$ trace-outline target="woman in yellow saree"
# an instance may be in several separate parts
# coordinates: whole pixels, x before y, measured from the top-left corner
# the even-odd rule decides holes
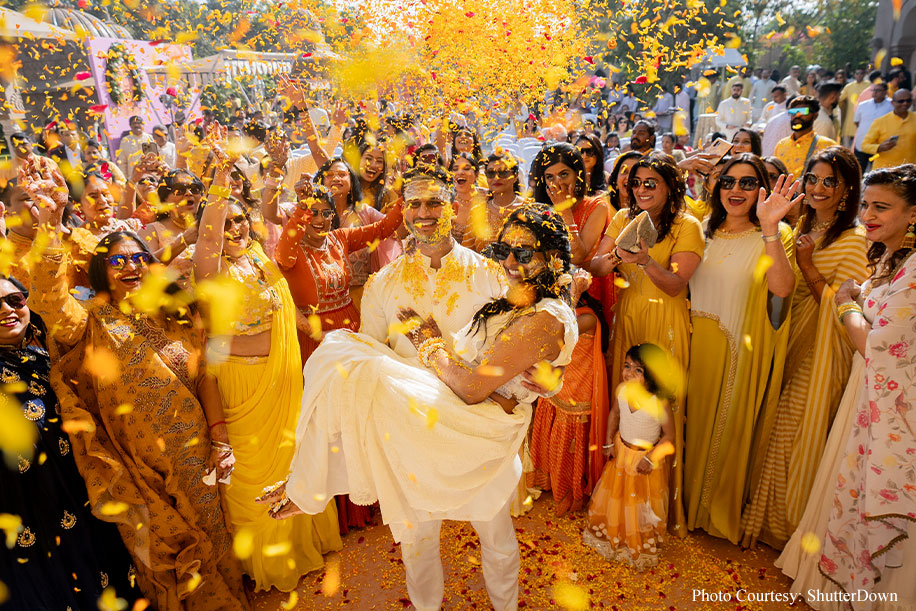
[[[701,528],[713,535],[737,543],[740,536],[740,521],[754,428],[778,397],[785,356],[790,298],[794,289],[794,237],[788,225],[780,223],[786,211],[804,195],[794,196],[800,185],[782,176],[771,193],[765,167],[758,157],[745,153],[733,157],[725,166],[711,197],[712,211],[705,224],[706,248],[703,261],[690,283],[693,332],[687,388],[686,467],[685,497],[689,529]]]
[[[833,297],[842,283],[849,278],[861,283],[868,275],[864,227],[856,225],[860,195],[861,172],[857,160],[846,148],[835,146],[821,151],[810,159],[803,177],[805,200],[801,207],[801,218],[795,233],[797,248],[796,289],[792,303],[784,381],[778,404],[770,419],[759,425],[752,452],[751,495],[743,516],[743,545],[750,546],[758,539],[777,549],[781,549],[797,527],[804,511],[834,417],[848,379],[852,360],[853,346],[835,312]]]
[[[287,282],[253,236],[247,210],[239,200],[228,200],[228,164],[219,164],[202,217],[198,242],[189,255],[193,262],[193,272],[199,291],[228,280],[238,297],[237,314],[220,324],[216,310],[220,309],[224,317],[229,304],[211,307],[211,371],[216,377],[223,403],[227,430],[236,455],[236,468],[226,494],[228,516],[234,532],[252,538],[252,553],[242,561],[246,573],[254,579],[256,591],[273,587],[286,592],[295,590],[301,576],[323,566],[323,554],[342,549],[334,503],[317,516],[300,516],[288,521],[274,521],[254,500],[270,485],[284,478],[295,448],[293,440],[300,411],[303,386],[302,366],[296,331],[296,310]]]

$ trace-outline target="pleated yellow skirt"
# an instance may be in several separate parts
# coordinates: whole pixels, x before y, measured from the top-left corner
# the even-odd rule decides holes
[[[301,407],[301,372],[289,371],[288,360],[278,355],[269,357],[230,357],[212,369],[217,378],[230,440],[236,459],[236,465],[224,494],[231,530],[236,533],[245,528],[253,537],[252,555],[242,560],[244,571],[255,581],[256,590],[278,589],[286,593],[296,588],[301,576],[324,566],[323,554],[342,549],[335,505],[332,501],[321,515],[299,515],[282,521],[268,517],[266,506],[254,503],[263,488],[286,478],[293,455],[296,426]]]

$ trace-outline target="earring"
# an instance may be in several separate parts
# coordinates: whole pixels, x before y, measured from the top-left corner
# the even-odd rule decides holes
[[[847,197],[845,194],[840,201],[838,205],[837,209],[840,213],[846,209],[846,205]]]
[[[912,223],[908,226],[908,230],[904,238],[901,243],[901,249],[913,249],[916,244],[916,223]]]

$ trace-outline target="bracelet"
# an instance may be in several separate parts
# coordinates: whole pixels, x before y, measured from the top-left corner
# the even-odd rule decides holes
[[[445,340],[441,337],[435,337],[424,340],[417,349],[419,361],[425,366],[431,368],[433,367],[432,358],[434,353],[440,349],[444,350],[446,349]]]
[[[763,235],[762,238],[764,242],[768,243],[773,242],[777,242],[781,240],[781,237],[779,233],[771,235]]]
[[[656,465],[647,454],[642,459],[649,463],[651,468],[655,470]]]
[[[577,233],[579,229],[577,224],[571,224],[567,225],[568,230],[572,233],[574,232]]]
[[[220,442],[215,440],[211,440],[211,448],[218,451],[225,453],[226,452],[231,452],[234,450],[230,444],[224,442]]]
[[[210,425],[209,428],[211,430],[215,427],[221,424],[226,424],[226,420],[222,420]]]
[[[606,450],[611,448],[614,447],[614,443],[611,443],[607,445],[603,445],[603,449],[605,449]]]
[[[208,194],[216,196],[222,199],[228,199],[232,194],[231,188],[227,187],[221,187],[217,185],[212,185],[209,187]]]
[[[637,267],[643,270],[645,270],[649,264],[650,260],[651,262],[651,257],[649,262],[648,260],[646,263],[636,263]]]
[[[841,322],[843,321],[846,316],[853,313],[864,314],[860,306],[856,302],[852,301],[840,304],[837,308],[837,314]]]

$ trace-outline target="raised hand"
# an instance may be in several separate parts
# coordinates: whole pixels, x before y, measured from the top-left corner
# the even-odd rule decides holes
[[[303,110],[307,108],[306,99],[306,90],[302,83],[286,74],[281,74],[278,81],[277,88],[277,96],[285,98],[289,100],[289,104]]]
[[[271,131],[265,144],[265,148],[270,160],[268,167],[268,171],[272,173],[285,174],[285,169],[289,154],[289,142],[286,133],[281,129],[276,129]]]
[[[779,223],[793,207],[800,204],[804,198],[804,194],[801,190],[801,183],[793,178],[793,174],[780,176],[770,195],[768,197],[765,189],[761,187],[758,194],[758,201],[756,207],[757,215],[764,233],[775,231]]]

